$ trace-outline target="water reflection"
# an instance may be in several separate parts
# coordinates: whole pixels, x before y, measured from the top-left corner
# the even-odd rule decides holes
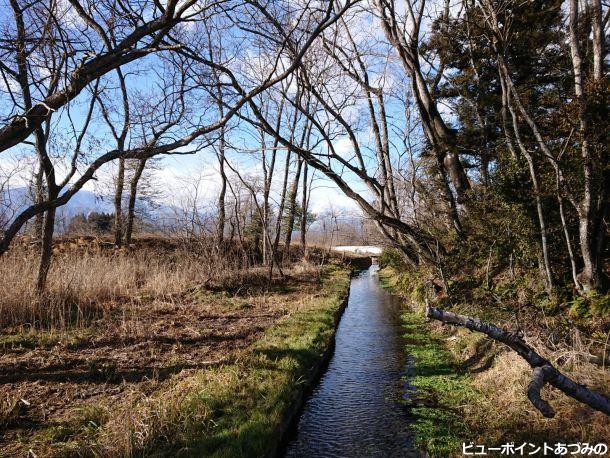
[[[400,315],[398,300],[379,286],[377,275],[378,266],[375,265],[352,280],[348,306],[337,329],[335,352],[326,372],[306,404],[295,436],[285,450],[285,457],[395,457],[420,456],[414,451],[409,431],[409,417],[400,403],[402,388],[400,377],[404,374],[406,357],[401,340]]]

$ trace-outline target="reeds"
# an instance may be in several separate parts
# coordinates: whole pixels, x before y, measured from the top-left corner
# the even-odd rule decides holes
[[[237,294],[269,285],[266,268],[254,265],[248,253],[241,253],[232,249],[219,249],[212,244],[201,241],[194,243],[160,241],[156,243],[152,241],[128,251],[115,249],[98,243],[94,240],[77,246],[74,242],[56,244],[52,265],[44,293],[37,292],[35,288],[38,260],[37,250],[29,246],[17,245],[0,259],[0,329],[15,331],[29,328],[40,329],[64,329],[68,327],[85,325],[93,319],[98,318],[118,304],[129,302],[168,298],[201,287],[228,291]]]

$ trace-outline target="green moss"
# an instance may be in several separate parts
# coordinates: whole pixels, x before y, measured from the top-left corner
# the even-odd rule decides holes
[[[393,289],[395,292],[399,293],[409,301],[414,306],[423,306],[426,295],[426,288],[423,280],[425,273],[417,271],[405,270],[398,270],[393,267],[386,267],[381,270],[379,275],[380,281],[380,285],[385,288]]]
[[[568,307],[570,316],[574,318],[583,318],[588,316],[589,312],[586,300],[582,297],[577,297],[568,303]]]
[[[429,328],[421,314],[407,310],[402,316],[404,327],[407,352],[415,359],[408,378],[409,384],[413,386],[412,399],[406,402],[412,406],[412,412],[416,418],[413,427],[418,448],[425,450],[432,456],[444,457],[458,454],[462,443],[472,436],[463,422],[459,407],[474,401],[479,394],[471,385],[469,377],[459,371],[451,354],[447,349],[442,336],[436,334]]]
[[[443,457],[459,455],[462,443],[474,436],[462,420],[461,407],[476,400],[480,394],[473,387],[468,375],[459,370],[457,363],[447,347],[444,336],[434,331],[427,323],[422,312],[425,295],[421,274],[404,272],[397,273],[394,269],[385,269],[380,272],[381,285],[389,287],[406,297],[410,307],[401,314],[407,353],[414,359],[406,380],[411,388],[410,397],[405,401],[410,407],[415,419],[412,427],[415,434],[416,446],[433,457]],[[457,344],[465,347],[470,343],[465,340],[459,340]]]
[[[610,295],[606,294],[598,294],[593,295],[589,298],[590,304],[589,308],[592,315],[601,317],[605,317],[610,315]]]
[[[610,295],[597,293],[591,293],[588,297],[578,296],[574,298],[566,303],[570,317],[574,319],[589,319],[593,317],[599,317],[603,318],[610,315]]]

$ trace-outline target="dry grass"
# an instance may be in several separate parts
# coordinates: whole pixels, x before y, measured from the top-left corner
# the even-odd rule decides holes
[[[94,239],[80,245],[72,241],[56,243],[54,257],[48,280],[46,293],[39,295],[34,288],[36,279],[38,260],[37,250],[24,245],[16,247],[4,255],[0,266],[0,328],[13,332],[28,329],[64,329],[75,326],[86,326],[91,320],[102,316],[118,304],[152,299],[169,300],[174,296],[201,286],[216,290],[228,290],[237,294],[243,294],[253,289],[269,286],[267,268],[248,266],[240,256],[226,251],[220,252],[212,247],[174,243],[168,245],[166,240],[158,245],[138,248],[129,253],[99,244]]]
[[[60,255],[55,258],[49,275],[47,291],[44,295],[39,295],[34,288],[36,273],[37,258],[34,253],[23,253],[11,252],[6,255],[0,268],[0,275],[4,280],[0,286],[0,325],[4,327],[21,325],[36,327],[64,327],[71,324],[79,324],[97,315],[112,304],[125,298],[146,294],[165,294],[183,286],[188,276],[193,282],[196,278],[193,266],[181,266],[182,274],[177,276],[177,267],[163,263],[153,257],[140,254],[127,257],[121,255],[113,256],[98,254],[88,255],[76,254]]]
[[[277,432],[285,412],[297,392],[296,386],[302,386],[311,367],[319,360],[331,337],[337,312],[347,291],[349,279],[347,270],[329,270],[326,277],[318,286],[300,284],[297,292],[270,296],[284,301],[288,308],[284,316],[267,329],[264,334],[229,363],[194,372],[186,377],[176,378],[150,395],[142,393],[130,403],[123,403],[124,408],[107,421],[98,434],[97,451],[106,456],[175,456],[177,451],[186,456],[229,456],[234,457],[267,456],[269,451],[278,440]],[[312,273],[300,266],[302,273]]]
[[[192,383],[191,376],[202,371],[214,373],[233,361],[278,321],[310,307],[320,295],[320,266],[306,263],[294,263],[284,269],[285,277],[274,276],[270,284],[266,267],[248,267],[248,261],[230,251],[208,250],[206,246],[184,244],[161,240],[139,245],[127,253],[95,240],[80,244],[71,241],[58,243],[46,294],[41,298],[33,292],[37,261],[36,250],[26,244],[8,252],[0,267],[0,415],[0,456],[22,456],[31,448],[42,456],[89,455],[100,448],[125,452],[155,442],[178,423],[191,420],[189,411],[172,410],[167,403]]]
[[[587,442],[594,443],[607,441],[610,430],[607,416],[580,403],[554,388],[546,386],[543,391],[543,398],[549,401],[557,415],[551,419],[544,418],[532,405],[526,396],[528,384],[531,380],[532,370],[526,362],[515,353],[497,344],[491,344],[484,353],[488,356],[495,354],[491,367],[487,368],[480,367],[485,359],[484,355],[477,364],[466,369],[472,385],[480,394],[476,402],[464,408],[464,421],[469,423],[472,430],[478,432],[478,441],[491,446],[513,441],[517,443],[538,441],[550,443],[561,442],[566,443]],[[571,363],[559,366],[560,370],[577,382],[606,394],[610,381],[610,372],[600,367],[575,358]],[[457,339],[449,338],[446,343],[458,362],[465,362],[476,353],[475,347],[490,340],[478,335],[459,329]],[[546,357],[552,359],[552,354],[539,342],[529,342]],[[436,330],[442,332],[439,325]],[[469,344],[464,348],[465,340]]]

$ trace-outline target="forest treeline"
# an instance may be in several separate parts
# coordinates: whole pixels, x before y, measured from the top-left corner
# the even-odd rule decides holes
[[[205,236],[220,246],[228,239],[253,241],[266,265],[282,267],[280,246],[289,247],[296,230],[304,249],[313,174],[318,174],[354,201],[396,250],[407,268],[434,267],[446,290],[465,262],[534,271],[549,298],[581,298],[602,314],[608,311],[607,287],[610,174],[608,152],[609,79],[606,73],[610,6],[601,0],[464,0],[460,2],[412,0],[245,1],[147,0],[66,0],[8,0],[1,17],[0,66],[2,96],[0,138],[3,189],[9,187],[13,176],[28,169],[35,202],[15,215],[4,211],[0,256],[26,228],[42,241],[37,288],[42,293],[51,264],[56,211],[104,170],[112,170],[116,246],[129,245],[140,180],[159,158],[168,155],[210,154],[215,158],[219,186],[211,230],[189,232],[194,237]],[[194,203],[187,219],[196,228],[200,214]],[[247,171],[235,164],[246,155],[249,159]]]

